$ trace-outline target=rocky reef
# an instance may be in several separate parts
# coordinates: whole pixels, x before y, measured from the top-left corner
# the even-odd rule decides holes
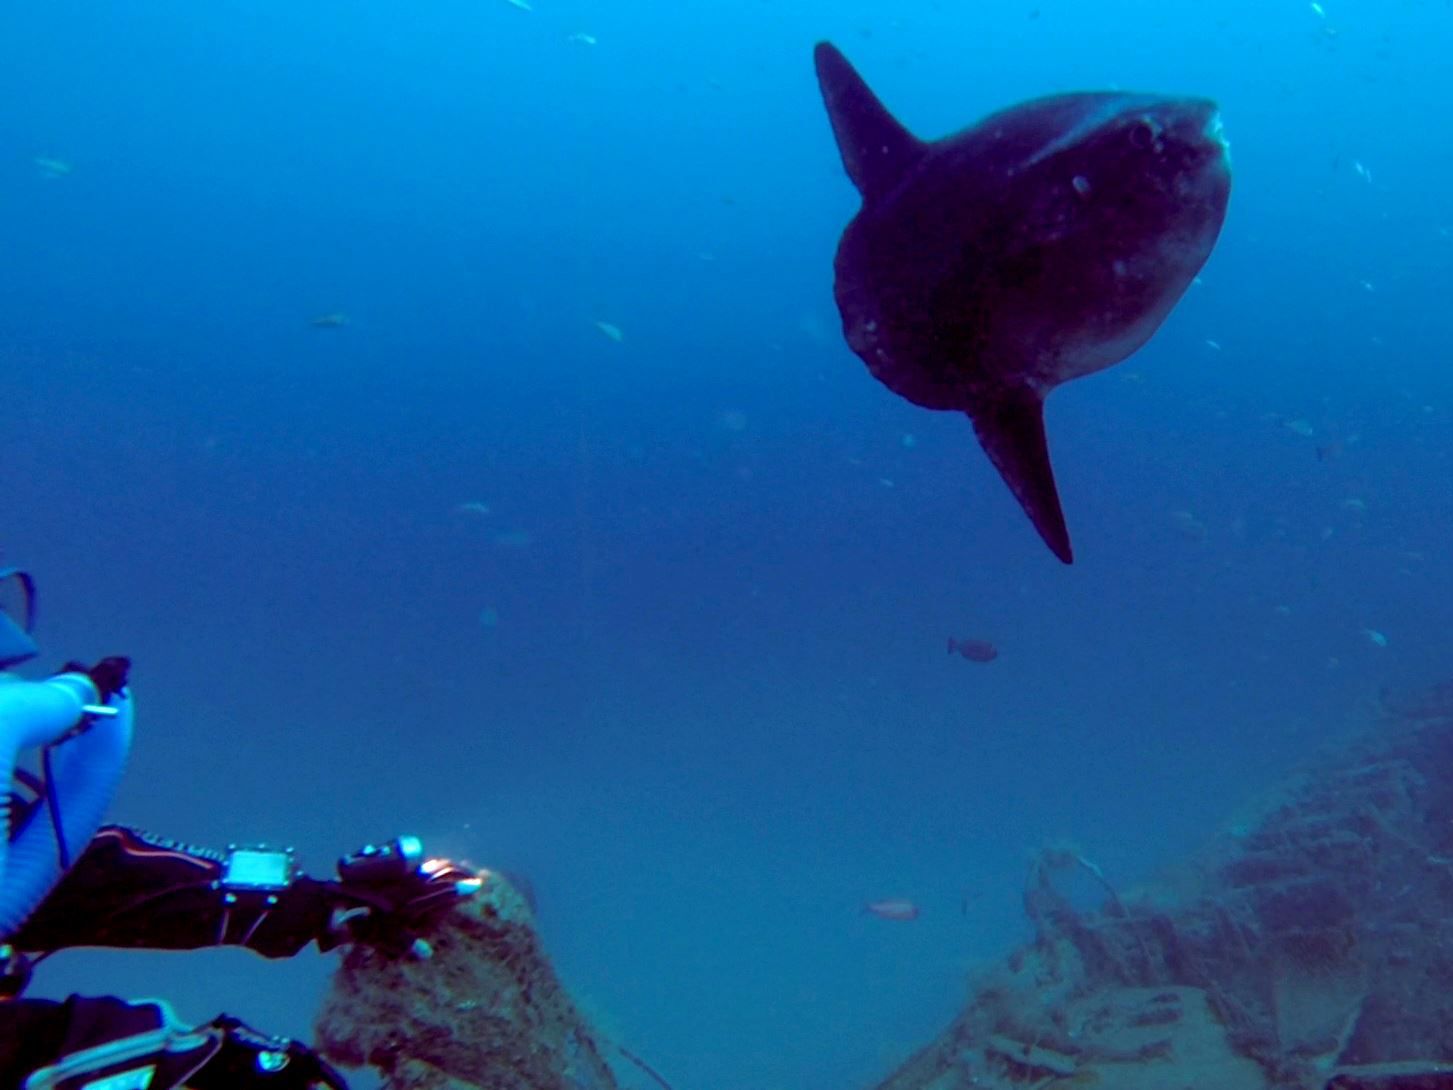
[[[318,1047],[332,1062],[351,1067],[372,1066],[380,1072],[386,1090],[616,1090],[616,1083],[597,1037],[563,989],[543,950],[524,898],[500,875],[488,874],[482,894],[452,911],[428,937],[424,956],[386,957],[359,943],[344,956],[318,1015],[315,1030]]]

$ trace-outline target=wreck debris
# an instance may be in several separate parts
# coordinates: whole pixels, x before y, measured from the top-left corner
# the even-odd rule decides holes
[[[986,1054],[996,1056],[1027,1072],[1063,1076],[1073,1076],[1077,1070],[1077,1063],[1072,1056],[1033,1044],[1016,1041],[1001,1035],[995,1034],[989,1036],[984,1046]]]
[[[346,1066],[372,1065],[382,1074],[384,1090],[616,1090],[617,1085],[604,1056],[606,1045],[586,1023],[563,989],[543,951],[525,900],[500,875],[487,872],[483,893],[455,908],[428,937],[427,956],[389,958],[359,943],[347,953],[336,973],[315,1024],[319,1050],[331,1061]]]
[[[1453,683],[1417,695],[1383,698],[1383,718],[1350,743],[1306,766],[1264,801],[1255,817],[1223,832],[1199,856],[1135,895],[1118,895],[1097,866],[1075,849],[1056,845],[1035,857],[1026,883],[1025,908],[1036,937],[976,982],[966,1007],[944,1033],[881,1083],[877,1090],[1057,1090],[1093,1086],[1116,1090],[1453,1090]],[[1079,908],[1056,887],[1056,880],[1083,871],[1105,890],[1100,908]]]

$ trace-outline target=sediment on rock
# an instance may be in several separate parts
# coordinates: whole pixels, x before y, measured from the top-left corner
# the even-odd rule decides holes
[[[604,1058],[604,1048],[560,984],[544,952],[523,899],[499,875],[489,874],[482,894],[452,911],[427,937],[428,956],[387,957],[359,943],[348,951],[336,973],[315,1024],[316,1039],[324,1057],[346,1067],[373,1066],[382,1074],[385,1090],[614,1090],[617,1084]]]
[[[946,1031],[880,1084],[877,1090],[1070,1090],[1453,1090],[1453,683],[1386,702],[1381,717],[1352,742],[1308,765],[1262,801],[1255,817],[1223,832],[1203,853],[1134,895],[1118,896],[1093,862],[1069,847],[1046,849],[1032,865],[1023,900],[1036,937],[978,980],[964,1009]],[[1083,912],[1061,891],[1066,873],[1088,874],[1107,891],[1100,908]]]

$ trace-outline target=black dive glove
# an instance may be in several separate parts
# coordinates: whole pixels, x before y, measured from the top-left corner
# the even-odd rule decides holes
[[[78,673],[89,677],[97,688],[100,702],[104,704],[114,695],[126,687],[131,663],[129,658],[122,656],[107,656],[90,668],[77,661],[68,662],[61,669],[61,673]]]
[[[221,1045],[202,1067],[184,1081],[188,1090],[310,1090],[315,1087],[326,1087],[332,1090],[348,1090],[347,1083],[337,1070],[325,1061],[310,1047],[291,1039],[262,1035],[232,1016],[220,1015],[210,1026],[222,1033]]]
[[[351,938],[397,956],[405,952],[452,908],[478,893],[484,883],[477,872],[448,860],[424,858],[421,842],[415,837],[401,837],[382,845],[368,845],[338,862],[339,886],[346,898],[358,905],[357,911],[345,914],[345,925]]]

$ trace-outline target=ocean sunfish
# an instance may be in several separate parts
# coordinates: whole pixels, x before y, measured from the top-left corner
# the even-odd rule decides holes
[[[842,54],[826,41],[815,47],[816,72],[846,172],[862,196],[862,207],[844,231],[836,253],[834,291],[847,342],[881,383],[918,406],[968,413],[982,446],[1050,549],[1064,563],[1072,562],[1072,550],[1049,458],[1043,423],[1043,400],[1057,385],[1123,361],[1150,338],[1207,260],[1223,223],[1230,190],[1229,158],[1216,107],[1207,100],[1112,92],[1066,94],[1032,101],[996,113],[963,132],[930,142],[917,139],[889,113]]]

